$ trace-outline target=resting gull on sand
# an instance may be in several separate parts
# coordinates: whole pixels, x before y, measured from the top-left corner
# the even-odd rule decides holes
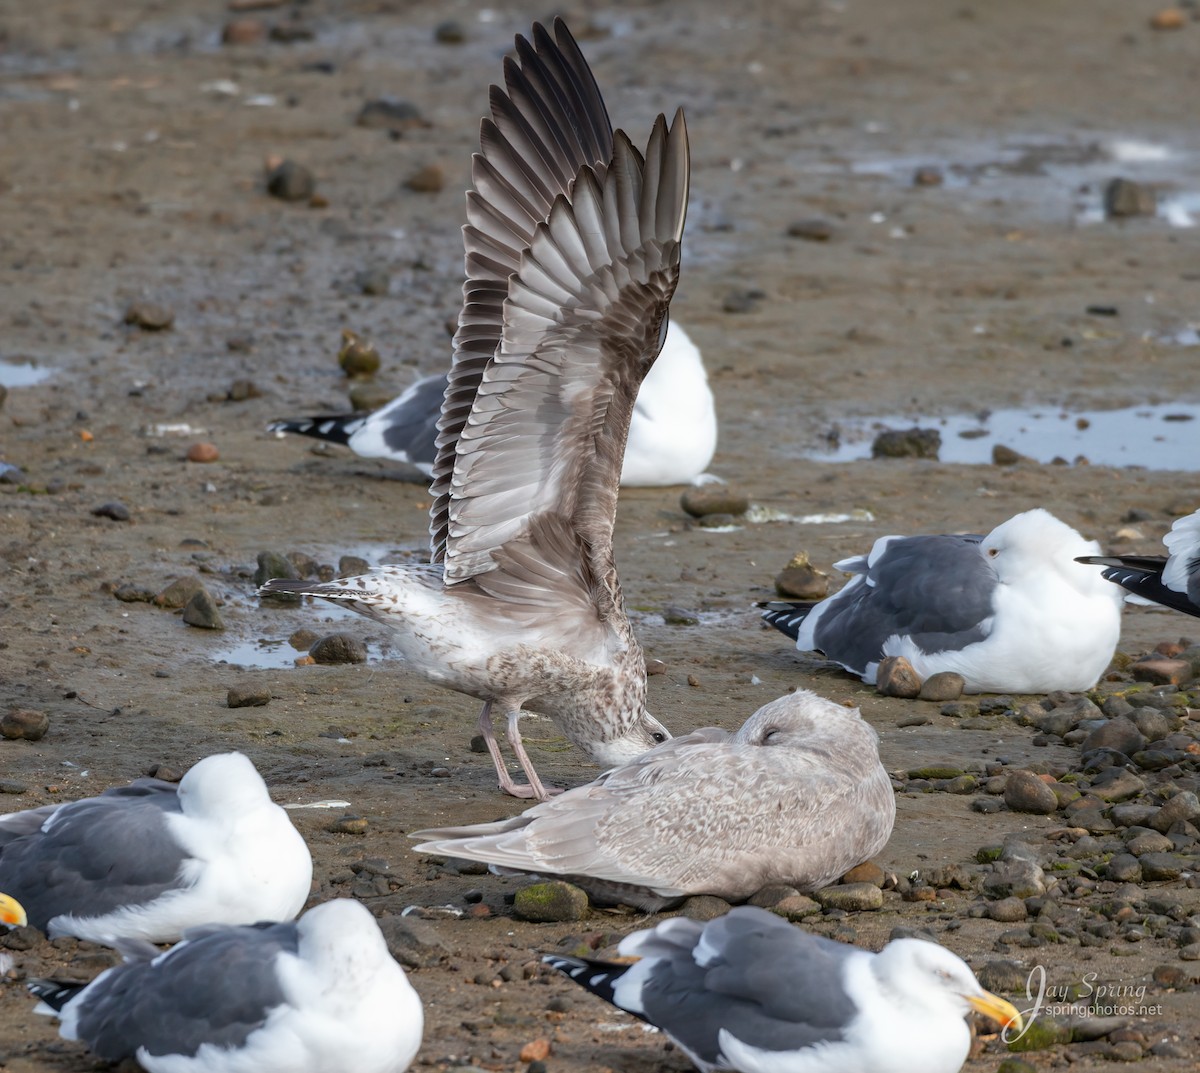
[[[194,765],[177,785],[154,779],[140,779],[92,798],[0,816],[0,889],[24,905],[31,924],[53,936],[65,934],[104,943],[132,937],[153,942],[175,941],[186,928],[216,920],[234,924],[293,919],[310,893],[312,866],[309,850],[284,810],[272,802],[261,776],[243,754],[213,754]]]
[[[1177,519],[1163,540],[1169,554],[1165,556],[1114,556],[1092,555],[1077,557],[1080,563],[1106,566],[1101,575],[1108,581],[1123,588],[1140,601],[1160,604],[1200,618],[1200,509],[1190,515]]]
[[[1004,1026],[1021,1026],[1021,1016],[1009,1002],[983,989],[962,959],[935,943],[909,937],[890,942],[877,954],[805,932],[767,910],[744,905],[706,924],[678,916],[620,941],[619,955],[639,958],[631,964],[549,955],[543,960],[604,1000],[660,1028],[704,1072],[735,1069],[747,1073],[957,1073],[968,1056],[972,1037],[964,1016],[974,1009]]]
[[[718,438],[713,398],[699,350],[677,322],[670,322],[662,350],[639,389],[630,424],[621,473],[622,486],[660,486],[692,483],[702,476],[713,456]],[[399,396],[375,412],[317,416],[271,422],[267,431],[298,434],[348,446],[355,454],[367,458],[379,458],[414,467],[430,477],[436,457],[437,424],[448,376],[434,375],[416,381]]]
[[[839,561],[835,568],[855,574],[837,594],[816,604],[766,603],[763,618],[796,641],[800,651],[819,651],[868,683],[875,683],[879,660],[890,655],[907,657],[921,679],[945,670],[963,675],[966,692],[1039,693],[1090,689],[1108,666],[1120,633],[1120,592],[1074,558],[1100,548],[1043,509],[1034,509],[1008,519],[986,535],[885,536],[876,541],[869,555]]]
[[[768,884],[781,883],[808,890],[824,886],[881,850],[890,836],[896,814],[891,782],[879,759],[877,735],[856,711],[803,690],[764,705],[734,734],[708,727],[673,739],[586,784],[509,819],[489,824],[417,832],[410,837],[426,839],[416,850],[485,862],[501,873],[514,871],[566,877],[590,892],[597,901],[620,902],[654,911],[694,894],[712,894],[730,901],[743,900]]]
[[[681,112],[669,128],[659,115],[643,157],[622,132],[613,135],[604,105],[586,62],[562,21],[555,20],[554,37],[535,23],[532,45],[518,36],[516,61],[505,59],[506,90],[491,88],[492,118],[483,121],[465,230],[467,277],[449,385],[443,402],[432,488],[430,564],[382,567],[366,575],[329,582],[269,581],[260,593],[302,593],[337,601],[397,629],[397,646],[411,667],[432,681],[483,700],[479,722],[503,790],[520,797],[548,797],[522,744],[518,721],[526,710],[551,716],[568,738],[602,765],[622,763],[671,736],[646,710],[645,660],[626,616],[612,545],[621,462],[638,387],[660,350],[676,283],[689,181],[688,142]],[[507,771],[492,726],[493,705],[506,717],[508,739],[530,782],[518,786]]]
[[[127,962],[106,971],[86,986],[47,980],[30,980],[28,988],[43,1000],[36,1011],[60,1017],[62,1037],[82,1041],[99,1057],[113,1062],[131,1058],[152,1073],[399,1073],[408,1067],[419,1047],[423,1029],[422,1002],[393,958],[371,913],[358,902],[342,898],[316,906],[296,922],[238,926],[211,925],[188,930],[183,941],[165,953],[145,943],[122,943]]]

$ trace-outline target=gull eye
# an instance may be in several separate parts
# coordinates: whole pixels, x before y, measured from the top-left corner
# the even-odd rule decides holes
[[[662,732],[655,731],[650,735],[656,744],[661,743],[667,740],[666,735]]]
[[[762,737],[762,744],[770,744],[779,740],[782,733],[779,727],[770,727],[765,730]]]
[[[999,553],[999,548],[995,547],[987,548],[987,554],[989,558],[995,558]]]

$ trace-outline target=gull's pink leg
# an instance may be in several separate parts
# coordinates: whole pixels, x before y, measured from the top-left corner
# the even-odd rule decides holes
[[[547,795],[539,780],[534,784],[537,777],[534,772],[530,784],[518,784],[509,774],[495,735],[491,718],[491,709],[492,703],[489,699],[484,705],[478,720],[478,728],[484,740],[493,761],[501,791],[517,798],[545,800]],[[527,773],[532,773],[532,769],[518,735],[516,745],[518,757]],[[510,729],[509,737],[511,742],[512,738]]]
[[[521,792],[515,796],[530,796],[544,802],[554,795],[563,792],[563,788],[557,787],[545,788],[536,772],[523,744],[519,728],[519,720],[522,713],[520,708],[509,710],[507,721],[507,736],[517,758],[529,779],[529,787],[517,787]],[[528,795],[524,793],[525,789],[530,791]]]

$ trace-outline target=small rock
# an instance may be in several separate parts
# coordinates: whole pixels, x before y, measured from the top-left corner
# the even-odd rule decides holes
[[[124,323],[135,326],[147,331],[160,331],[168,329],[172,326],[174,319],[174,312],[167,307],[149,301],[135,301],[128,306],[124,314]]]
[[[970,718],[980,715],[979,707],[976,703],[963,701],[956,701],[943,705],[940,712],[943,716],[954,718]]]
[[[1058,806],[1057,798],[1050,786],[1036,775],[1026,770],[1009,771],[1003,797],[1006,805],[1015,812],[1048,815],[1056,811]]]
[[[1158,685],[1178,685],[1190,679],[1191,675],[1191,665],[1189,661],[1169,659],[1152,659],[1136,662],[1130,669],[1133,678],[1138,681],[1143,681]]]
[[[1003,1060],[997,1068],[996,1073],[1037,1073],[1037,1068],[1032,1064],[1021,1059],[1013,1057],[1008,1057]]]
[[[1129,756],[1145,747],[1146,741],[1134,723],[1124,716],[1111,719],[1090,733],[1080,746],[1081,754],[1086,754],[1096,749],[1111,749]]]
[[[315,194],[316,182],[313,173],[306,167],[290,160],[284,160],[268,171],[266,183],[267,192],[273,197],[286,201],[307,201]]]
[[[690,487],[681,497],[681,508],[692,517],[702,517],[713,514],[743,515],[750,506],[748,497],[724,483]]]
[[[183,620],[186,624],[199,628],[215,630],[222,630],[226,628],[216,604],[208,590],[201,586],[190,599],[183,609]]]
[[[835,229],[829,221],[818,218],[811,218],[797,221],[788,226],[786,233],[789,237],[797,238],[815,242],[827,242],[835,235]]]
[[[443,168],[435,163],[422,166],[408,178],[405,184],[411,191],[423,193],[436,193],[442,190],[445,184],[445,173]]]
[[[676,606],[668,606],[662,613],[664,623],[668,625],[694,626],[699,625],[700,619],[696,613]]]
[[[878,434],[872,445],[872,458],[899,458],[910,457],[938,460],[941,443],[941,436],[937,429],[921,429],[916,427],[906,430],[886,430]]]
[[[100,505],[90,510],[93,516],[105,517],[115,521],[129,521],[131,517],[129,508],[119,501],[112,501]]]
[[[519,1053],[519,1061],[526,1062],[543,1061],[551,1052],[550,1040],[544,1038],[538,1038],[524,1045]]]
[[[1104,877],[1115,882],[1140,882],[1142,878],[1142,869],[1137,857],[1129,853],[1121,853],[1113,856],[1108,862],[1104,869]]]
[[[723,300],[722,307],[724,312],[734,314],[743,314],[753,312],[757,309],[759,302],[766,297],[765,292],[756,288],[731,290]]]
[[[221,40],[223,44],[237,46],[257,44],[265,40],[267,35],[267,26],[262,20],[255,18],[236,18],[230,20],[222,27]]]
[[[882,659],[878,667],[876,679],[876,690],[884,696],[912,699],[918,697],[921,687],[921,682],[911,664],[905,657],[893,656]]]
[[[254,584],[259,588],[269,580],[276,578],[293,580],[298,579],[298,575],[293,564],[287,556],[274,551],[266,550],[257,554],[257,568],[253,577]]]
[[[338,577],[358,576],[366,573],[371,569],[368,561],[358,556],[344,555],[339,558]]]
[[[828,574],[812,565],[806,552],[802,551],[796,553],[780,573],[775,576],[774,583],[778,595],[802,600],[819,600],[828,595],[829,578]]]
[[[448,19],[438,24],[434,30],[434,41],[443,44],[460,44],[466,41],[466,30],[462,23],[454,19]],[[522,1054],[522,1060],[526,1060]]]
[[[999,466],[1011,466],[1031,460],[1005,444],[994,444],[992,451],[992,464]]]
[[[406,968],[420,968],[435,965],[450,951],[430,922],[411,915],[389,914],[379,919],[379,925],[392,956]]]
[[[984,891],[994,897],[1003,897],[1014,896],[1020,898],[1034,897],[1045,893],[1046,887],[1044,872],[1040,866],[1033,861],[1023,860],[1009,860],[995,863],[993,871],[984,878]]]
[[[944,181],[944,175],[941,169],[935,166],[920,166],[913,172],[913,186],[924,187],[941,186]]]
[[[765,887],[761,888],[747,899],[747,904],[762,908],[771,908],[781,901],[800,894],[799,889],[785,884],[771,884]]]
[[[1183,9],[1171,7],[1162,9],[1151,16],[1149,22],[1152,29],[1161,31],[1182,29],[1186,25],[1187,15]]]
[[[821,909],[820,903],[809,897],[798,893],[790,897],[782,899],[769,907],[771,911],[791,921],[795,922],[820,913]]]
[[[49,729],[50,721],[46,713],[33,709],[18,709],[11,710],[0,718],[0,736],[9,740],[18,740],[37,741],[42,739]]]
[[[232,382],[226,393],[226,397],[228,401],[238,402],[261,397],[262,393],[253,380],[239,377]]]
[[[918,699],[934,702],[947,702],[957,700],[962,694],[965,684],[965,680],[963,676],[955,672],[938,672],[927,678],[921,685],[918,695]]]
[[[1104,204],[1106,216],[1110,218],[1137,216],[1154,216],[1157,210],[1157,197],[1153,188],[1121,177],[1111,179],[1104,189]]]
[[[348,377],[355,378],[362,378],[374,376],[381,366],[380,356],[373,343],[349,329],[342,329],[342,343],[337,356],[338,363]]]
[[[547,881],[530,885],[517,891],[513,905],[514,915],[519,919],[534,923],[575,921],[584,919],[588,910],[588,898],[586,893],[575,885],[562,881]]]
[[[1148,821],[1148,825],[1156,831],[1165,834],[1179,821],[1194,822],[1200,815],[1200,800],[1194,792],[1186,790],[1176,794],[1160,808]]]
[[[1028,979],[1028,970],[1010,959],[986,962],[977,972],[977,979],[983,987],[995,993],[1023,993]]]
[[[886,877],[884,870],[872,861],[866,861],[847,872],[841,879],[841,884],[848,884],[869,883],[881,888],[883,887]]]
[[[869,882],[853,883],[826,887],[814,892],[813,897],[824,909],[839,909],[847,911],[863,911],[880,909],[883,904],[883,893],[879,886]]]
[[[390,288],[390,276],[387,271],[381,268],[369,268],[356,273],[355,284],[364,295],[375,297],[388,295]]]
[[[386,97],[363,102],[355,121],[357,126],[370,129],[384,129],[398,133],[411,129],[424,128],[430,125],[422,116],[416,105],[409,101]]]
[[[1180,860],[1176,855],[1167,853],[1148,853],[1138,859],[1141,869],[1143,879],[1147,881],[1171,881],[1179,878],[1183,870],[1183,866]]]
[[[1168,964],[1163,964],[1156,967],[1153,971],[1153,980],[1157,986],[1168,989],[1180,989],[1188,986],[1191,981],[1190,974],[1180,966]]]
[[[301,627],[288,636],[288,643],[293,649],[306,652],[320,636],[315,631],[306,627]]]
[[[1132,772],[1120,767],[1111,767],[1099,774],[1093,781],[1089,789],[1091,794],[1107,802],[1119,802],[1139,795],[1145,791],[1145,782]]]
[[[316,663],[325,664],[365,663],[367,658],[367,649],[363,641],[351,635],[343,633],[332,633],[319,638],[310,648],[308,654]]]
[[[130,603],[139,602],[148,603],[154,600],[154,593],[151,589],[127,583],[119,586],[113,591],[114,597],[122,602]]]
[[[351,383],[349,391],[349,396],[352,409],[359,412],[376,410],[381,408],[393,399],[397,395],[394,387],[368,380]]]
[[[193,463],[211,463],[219,460],[219,451],[215,445],[206,442],[202,442],[191,445],[186,452],[186,460]]]
[[[1000,922],[1011,923],[1026,920],[1028,916],[1028,911],[1023,899],[1015,897],[1007,897],[987,904],[987,918]]]
[[[271,701],[270,689],[259,686],[248,685],[231,687],[227,693],[227,707],[233,708],[265,706]]]
[[[680,915],[696,921],[706,921],[713,920],[728,913],[731,907],[729,903],[718,897],[709,895],[696,895],[686,899],[680,907]]]
[[[1144,831],[1130,839],[1126,844],[1127,851],[1135,856],[1140,856],[1146,853],[1157,852],[1171,852],[1174,848],[1174,843],[1167,836],[1156,831]]]
[[[368,822],[366,818],[356,815],[346,814],[328,824],[325,829],[330,833],[341,834],[349,834],[358,836],[365,835],[368,829]]]

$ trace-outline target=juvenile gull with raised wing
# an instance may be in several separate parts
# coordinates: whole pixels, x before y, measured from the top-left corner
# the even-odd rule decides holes
[[[428,839],[415,849],[485,862],[504,874],[513,871],[568,877],[601,901],[625,902],[653,912],[692,894],[710,894],[736,902],[775,882],[809,890],[824,886],[884,848],[892,830],[896,810],[891,782],[879,759],[877,736],[857,711],[801,690],[764,705],[734,734],[708,727],[673,739],[586,784],[509,819],[490,824],[416,832],[410,837]]]
[[[397,645],[412,668],[439,684],[484,700],[479,724],[505,792],[543,800],[548,796],[522,744],[518,721],[526,710],[551,716],[568,738],[603,765],[621,764],[671,735],[647,712],[644,658],[628,621],[613,556],[612,538],[621,465],[638,388],[661,348],[677,278],[690,172],[686,128],[680,112],[670,126],[660,114],[643,156],[621,131],[613,135],[604,105],[586,62],[560,19],[553,36],[535,24],[532,43],[517,38],[518,61],[505,60],[506,90],[491,88],[491,118],[483,121],[464,231],[467,278],[433,468],[430,565],[381,567],[367,575],[320,584],[275,579],[260,591],[310,594],[340,602],[397,629]],[[529,781],[518,786],[507,771],[490,722],[494,704],[506,717],[508,739]]]

